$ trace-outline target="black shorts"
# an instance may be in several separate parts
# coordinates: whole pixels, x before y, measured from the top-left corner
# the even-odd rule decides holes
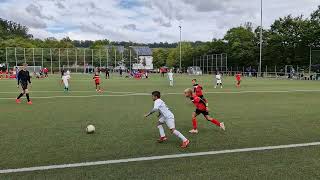
[[[20,84],[22,89],[24,90],[28,89],[28,84],[26,83],[22,83]]]
[[[198,109],[197,108],[195,112],[197,116],[198,115],[203,114],[205,116],[209,115],[209,112],[207,111],[203,111]]]

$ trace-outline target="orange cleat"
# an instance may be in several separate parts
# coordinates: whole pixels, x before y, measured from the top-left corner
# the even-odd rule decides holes
[[[167,137],[165,135],[164,137],[160,137],[160,139],[156,141],[159,143],[162,143],[166,141],[167,141]]]
[[[186,141],[182,143],[181,148],[187,148],[190,143],[189,139],[188,141],[187,139]]]
[[[32,105],[33,104],[32,101],[28,101],[30,102],[27,102],[27,104]]]
[[[20,99],[16,99],[16,103],[19,104],[21,103],[21,100]]]

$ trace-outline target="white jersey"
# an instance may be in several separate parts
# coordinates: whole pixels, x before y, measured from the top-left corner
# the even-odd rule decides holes
[[[168,74],[167,72],[169,80],[173,80],[173,74],[174,73],[170,72]]]
[[[67,81],[70,79],[70,75],[64,75],[63,77],[62,75],[62,80],[65,86],[68,86],[69,82]]]
[[[221,77],[221,75],[219,74],[216,75],[216,80],[218,81],[222,80]]]
[[[174,119],[174,115],[173,114],[166,105],[165,102],[160,99],[158,99],[154,101],[154,109],[158,111],[160,112],[158,113],[162,114],[160,115],[166,119]]]

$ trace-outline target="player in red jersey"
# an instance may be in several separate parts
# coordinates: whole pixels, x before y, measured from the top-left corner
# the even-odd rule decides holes
[[[197,134],[198,132],[197,125],[197,121],[196,117],[201,114],[203,114],[203,115],[206,119],[207,120],[219,127],[223,130],[225,130],[225,126],[223,122],[220,123],[219,121],[209,116],[209,110],[206,104],[206,101],[205,101],[195,94],[193,93],[192,89],[187,89],[184,91],[185,97],[190,98],[193,103],[196,107],[196,111],[192,113],[192,119],[193,129],[189,131],[189,132],[193,134]]]
[[[237,73],[236,76],[236,87],[239,88],[240,88],[241,78],[241,73]]]
[[[0,70],[0,79],[2,79],[3,72],[4,71]]]
[[[96,90],[97,92],[101,92],[100,82],[101,84],[100,76],[98,72],[96,72],[93,78],[95,82]]]
[[[206,102],[206,106],[208,106],[207,100],[204,98],[203,92],[203,88],[202,86],[198,84],[196,79],[193,79],[192,81],[193,87],[193,91],[195,94]]]

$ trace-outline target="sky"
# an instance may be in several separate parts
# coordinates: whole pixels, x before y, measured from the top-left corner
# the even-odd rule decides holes
[[[67,36],[74,40],[89,40],[108,39],[114,41],[128,41],[148,43],[155,42],[175,42],[179,41],[179,26],[182,25],[182,39],[185,41],[209,41],[214,38],[222,38],[229,29],[243,24],[246,22],[252,22],[255,27],[260,24],[260,0],[0,0],[0,17],[4,19],[15,21],[29,27],[31,33],[36,38],[45,39],[43,38],[53,37],[60,39]],[[263,24],[264,28],[269,28],[272,23],[278,18],[291,14],[295,16],[303,14],[307,18],[320,4],[320,0],[264,0],[263,17]]]

